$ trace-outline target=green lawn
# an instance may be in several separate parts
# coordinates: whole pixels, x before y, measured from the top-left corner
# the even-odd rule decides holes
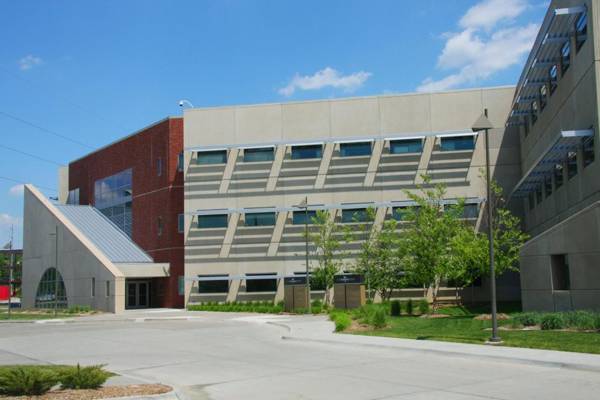
[[[25,312],[17,310],[12,310],[10,318],[12,320],[33,320],[48,319],[61,318],[74,317],[77,315],[71,314],[59,313],[55,316],[53,312],[39,311],[41,312]],[[0,311],[0,320],[8,320],[9,317],[6,309]]]
[[[448,307],[439,311],[452,316],[447,318],[429,319],[409,316],[389,317],[388,327],[384,329],[353,332],[347,333],[367,335],[405,338],[423,340],[432,340],[482,344],[490,337],[491,322],[472,319],[476,315],[486,310],[480,309],[469,309],[462,307]],[[600,333],[593,332],[540,331],[542,330],[524,331],[518,330],[508,331],[500,330],[500,335],[506,346],[557,350],[600,354]],[[519,310],[510,305],[506,305],[498,311],[509,313]],[[508,323],[506,321],[499,321],[501,326]]]

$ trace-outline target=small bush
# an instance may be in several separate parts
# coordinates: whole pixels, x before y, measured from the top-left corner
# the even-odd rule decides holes
[[[401,305],[399,301],[398,300],[394,300],[391,302],[390,309],[390,315],[393,316],[400,316],[401,314]]]
[[[421,315],[428,314],[430,310],[430,306],[427,300],[426,299],[422,299],[419,303],[418,305],[419,311]]]
[[[382,308],[377,308],[374,312],[372,316],[370,321],[370,325],[371,325],[377,329],[384,328],[387,324],[387,317],[384,309]]]
[[[349,327],[350,327],[352,321],[351,320],[350,316],[348,314],[341,312],[337,312],[339,313],[334,313],[330,314],[330,319],[334,322],[335,326],[335,330],[336,332],[340,332],[345,330]]]
[[[513,321],[513,325],[521,325],[526,327],[530,326],[534,326],[540,324],[541,320],[541,314],[533,312],[527,312],[523,313],[517,314],[512,317]]]
[[[597,321],[597,314],[587,311],[574,311],[572,312],[567,312],[562,315],[564,322],[565,327],[576,328],[582,330],[590,330],[597,329],[596,325]]]
[[[409,299],[406,304],[406,313],[409,315],[413,315],[414,313],[414,307],[413,300],[411,299]]]
[[[67,313],[71,314],[75,314],[86,313],[90,312],[91,310],[90,306],[82,305],[72,305],[67,311]]]
[[[103,369],[104,365],[98,365],[83,367],[82,368],[78,363],[76,367],[65,367],[60,375],[61,389],[96,389],[100,387],[105,383],[107,379],[114,375],[114,374]]]
[[[555,313],[550,313],[542,316],[540,323],[542,330],[550,330],[563,329],[565,325],[562,315]]]
[[[5,370],[0,373],[0,393],[8,395],[25,396],[39,396],[49,391],[54,386],[58,384],[59,380],[59,375],[48,369],[37,366],[22,366]]]

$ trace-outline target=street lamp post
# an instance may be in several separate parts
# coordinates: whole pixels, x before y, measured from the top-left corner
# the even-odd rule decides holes
[[[306,196],[302,203],[301,202],[300,207],[304,207],[305,217],[304,226],[305,224],[305,263],[306,283],[307,301],[307,305],[308,313],[311,314],[311,305],[310,286],[309,263],[309,244],[308,221],[308,197]]]
[[[494,250],[493,221],[493,201],[491,193],[491,180],[490,167],[489,144],[489,129],[494,128],[488,118],[488,111],[487,107],[472,127],[473,132],[485,131],[486,172],[486,194],[488,229],[489,257],[490,263],[490,279],[491,301],[492,335],[487,343],[492,344],[500,344],[502,341],[498,334],[497,311],[496,286]]]

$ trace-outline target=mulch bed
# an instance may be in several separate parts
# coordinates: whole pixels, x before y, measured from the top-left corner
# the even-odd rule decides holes
[[[114,386],[103,387],[99,389],[67,390],[53,390],[41,396],[0,396],[1,400],[25,400],[29,399],[34,400],[84,400],[103,399],[119,397],[134,396],[141,396],[156,395],[166,393],[172,391],[172,387],[159,384],[142,384],[140,385]]]
[[[491,314],[481,314],[473,318],[476,320],[491,320]],[[509,318],[511,317],[504,313],[498,313],[497,316],[497,320],[506,320],[511,319]]]

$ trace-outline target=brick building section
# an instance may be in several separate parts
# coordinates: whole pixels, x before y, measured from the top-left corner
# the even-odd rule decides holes
[[[153,280],[151,290],[152,306],[169,307],[183,307],[183,296],[178,295],[178,277],[184,275],[184,244],[183,233],[178,233],[178,215],[183,213],[183,173],[177,170],[179,154],[183,151],[183,119],[171,117],[143,129],[115,143],[111,144],[69,164],[69,190],[80,188],[80,204],[93,204],[94,194],[94,184],[96,180],[112,175],[132,167],[132,239],[152,257],[155,262],[170,262],[170,278]],[[163,226],[162,235],[158,234],[158,218],[162,218]],[[162,175],[158,175],[158,158],[162,159]]]

